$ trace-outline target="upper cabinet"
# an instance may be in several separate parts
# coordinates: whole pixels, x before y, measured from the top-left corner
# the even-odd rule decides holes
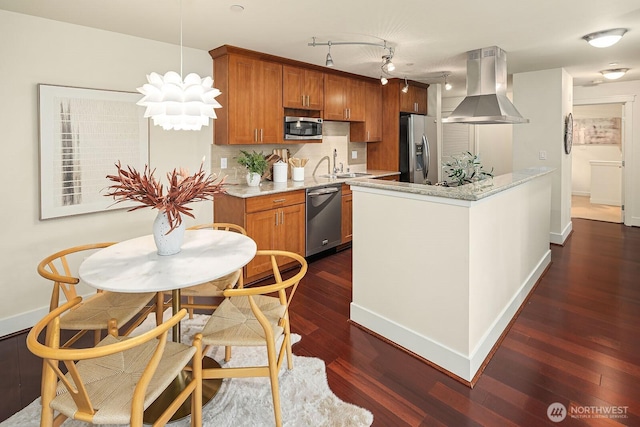
[[[407,93],[400,93],[400,111],[403,112],[427,115],[427,88],[415,86],[410,83]]]
[[[217,118],[215,125],[215,144],[266,144],[281,143],[283,139],[282,73],[282,64],[233,53],[226,53],[214,57],[214,84],[221,92],[217,99],[223,107],[216,110]]]
[[[324,85],[325,94],[324,105],[324,119],[327,120],[360,122],[365,120],[365,80],[353,78],[332,74],[325,74]]]
[[[293,66],[283,65],[283,104],[284,108],[288,108],[308,110],[322,110],[324,105],[324,73],[314,70]]]
[[[376,142],[382,140],[382,87],[378,81],[372,82],[367,81],[365,84],[365,122],[351,123],[350,134],[350,140],[354,142]]]

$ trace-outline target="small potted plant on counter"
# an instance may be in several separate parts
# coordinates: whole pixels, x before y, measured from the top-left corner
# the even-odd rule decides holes
[[[493,177],[493,168],[488,172],[483,169],[483,166],[477,156],[469,152],[465,152],[458,155],[451,155],[451,160],[443,164],[443,168],[452,181],[448,182],[449,185],[453,184],[457,186],[479,181]]]
[[[268,167],[268,163],[264,155],[255,151],[249,152],[242,150],[240,150],[241,155],[237,157],[237,162],[241,165],[247,167],[247,174],[246,178],[248,186],[258,186],[262,176]]]

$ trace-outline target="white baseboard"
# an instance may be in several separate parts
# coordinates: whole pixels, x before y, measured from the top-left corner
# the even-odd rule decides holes
[[[616,199],[596,198],[591,197],[590,199],[590,203],[593,204],[597,204],[615,206],[621,206],[622,204],[620,199]]]
[[[563,245],[565,241],[568,237],[570,234],[572,230],[572,223],[570,220],[569,222],[561,233],[558,233],[550,232],[550,243],[559,245]]]
[[[543,257],[521,286],[484,335],[477,346],[469,355],[465,355],[393,321],[352,302],[350,306],[350,319],[355,322],[435,364],[447,371],[467,381],[471,381],[482,365],[491,350],[513,318],[524,301],[551,261],[551,251],[549,250]]]
[[[572,194],[572,196],[584,196],[588,197],[591,195],[590,191],[573,191]]]

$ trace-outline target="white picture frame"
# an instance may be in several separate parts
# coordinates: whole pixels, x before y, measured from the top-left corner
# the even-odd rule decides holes
[[[113,198],[105,196],[108,187],[112,182],[105,176],[117,174],[116,163],[142,170],[149,160],[149,121],[144,116],[144,108],[135,104],[141,97],[139,93],[38,84],[39,117],[40,167],[40,219],[45,219],[103,211],[107,209],[129,208],[136,205],[130,202],[114,203]]]

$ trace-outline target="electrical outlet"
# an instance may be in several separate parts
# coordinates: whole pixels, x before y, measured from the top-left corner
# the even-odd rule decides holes
[[[542,160],[546,160],[547,158],[547,152],[544,150],[540,150],[539,153],[539,159]]]
[[[351,157],[353,159],[357,159],[357,152],[356,150],[352,150]]]
[[[227,158],[221,158],[221,163],[220,165],[221,169],[226,169],[227,167]]]

